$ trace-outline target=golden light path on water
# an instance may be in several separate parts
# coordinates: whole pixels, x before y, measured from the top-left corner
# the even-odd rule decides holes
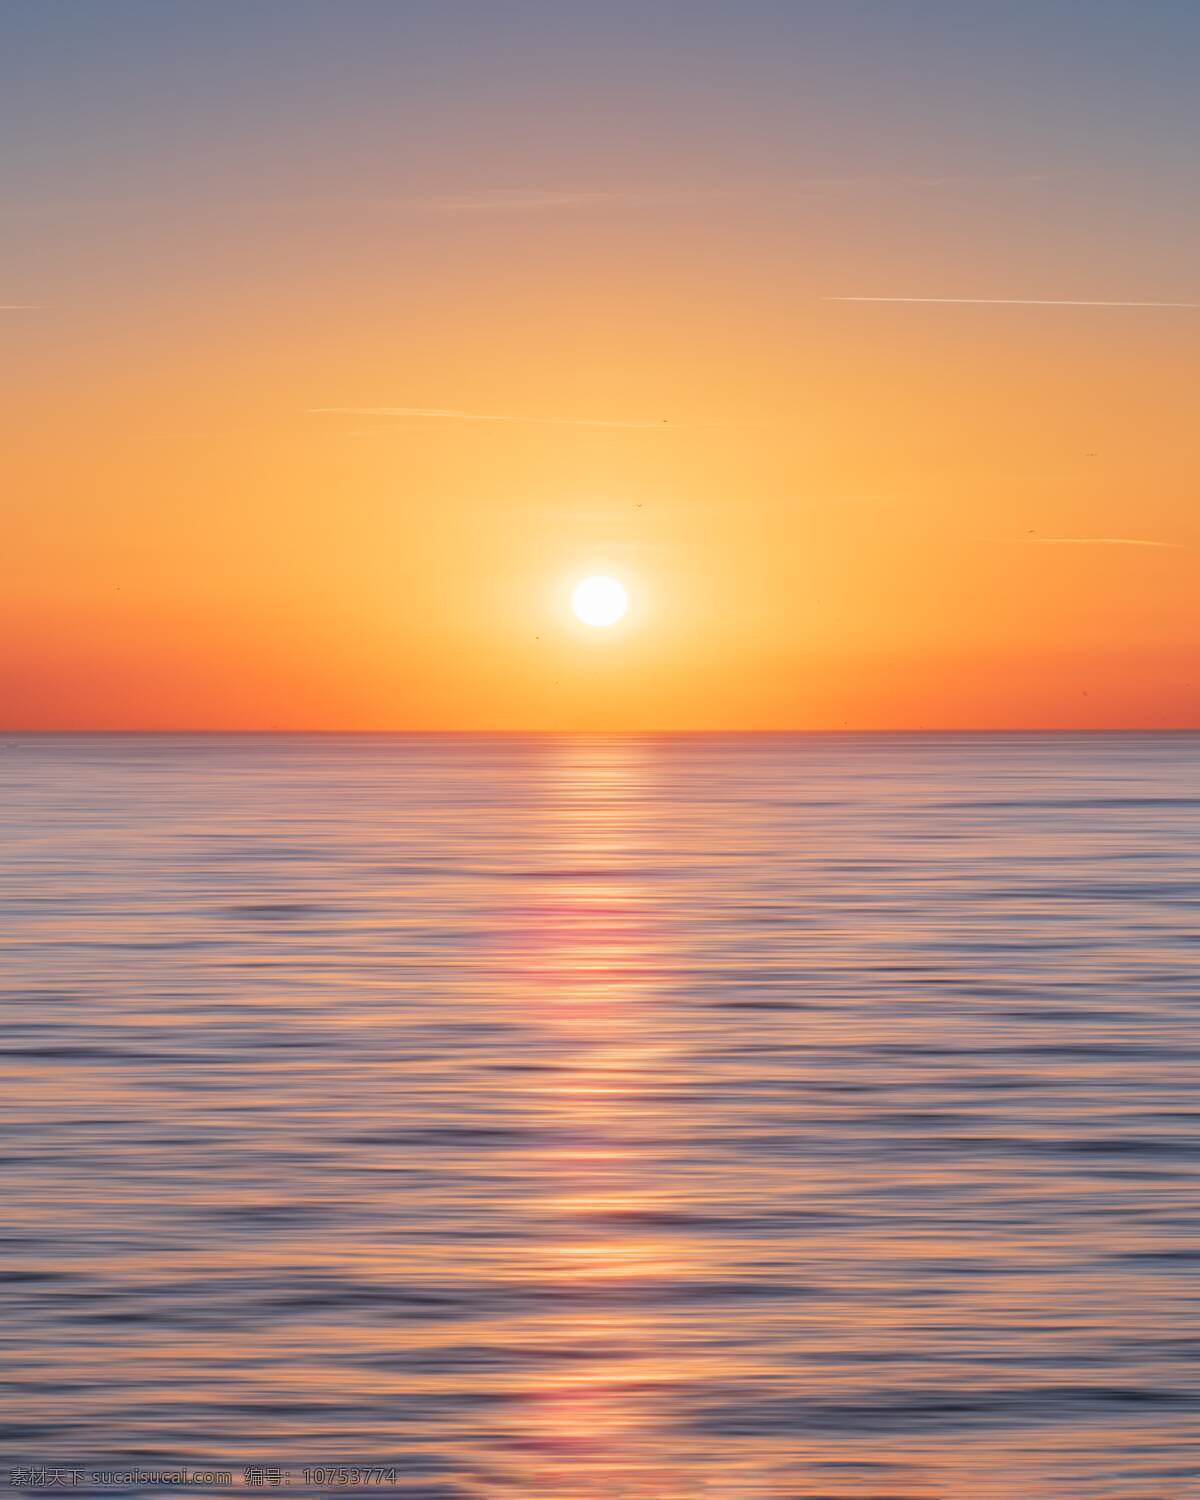
[[[638,1285],[676,1282],[694,1272],[701,1247],[654,1232],[672,1211],[671,1189],[656,1184],[639,1142],[667,1123],[658,1101],[676,1063],[671,1039],[654,1026],[667,962],[669,920],[637,873],[649,832],[629,816],[646,794],[653,766],[644,753],[616,742],[563,742],[547,783],[550,841],[545,861],[578,871],[556,894],[514,915],[518,961],[512,979],[534,1019],[567,1048],[568,1061],[555,1071],[534,1075],[528,1110],[560,1142],[530,1163],[528,1210],[539,1240],[524,1273],[538,1286],[555,1288],[564,1306],[539,1330],[549,1346],[570,1350],[516,1396],[524,1425],[503,1480],[513,1492],[567,1497],[613,1493],[668,1496],[695,1493],[695,1476],[675,1458],[663,1418],[661,1395],[689,1371],[688,1352],[661,1317],[636,1306]]]

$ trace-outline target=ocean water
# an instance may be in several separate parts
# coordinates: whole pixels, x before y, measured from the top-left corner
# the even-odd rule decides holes
[[[314,1466],[379,1465],[406,1496],[786,1500],[796,1497],[1130,1497],[1171,1500],[1200,1495],[1200,1040],[1200,737],[1181,735],[715,737],[10,736],[0,741],[0,1226],[0,1446],[5,1466],[166,1467],[278,1466],[291,1493],[340,1493]]]

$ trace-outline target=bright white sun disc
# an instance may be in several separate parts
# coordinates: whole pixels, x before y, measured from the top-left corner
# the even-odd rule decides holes
[[[571,598],[572,609],[579,620],[592,627],[607,627],[619,621],[626,613],[628,606],[628,596],[625,588],[617,579],[606,576],[593,576],[581,580],[574,588]]]

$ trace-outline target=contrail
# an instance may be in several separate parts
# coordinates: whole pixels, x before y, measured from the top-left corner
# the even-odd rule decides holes
[[[822,300],[839,302],[967,305],[1144,308],[1198,308],[1200,302],[1067,300],[1059,299],[1011,299],[955,297],[865,296],[830,296]]]
[[[1154,540],[1105,537],[1037,537],[1025,539],[1038,544],[1051,545],[1080,545],[1127,546],[1157,548],[1172,548],[1179,544]]]
[[[360,416],[379,416],[548,425],[556,425],[651,430],[672,424],[664,420],[659,422],[603,419],[583,419],[477,413],[453,409],[435,409],[400,407],[325,407],[308,409],[312,414],[340,414]]]

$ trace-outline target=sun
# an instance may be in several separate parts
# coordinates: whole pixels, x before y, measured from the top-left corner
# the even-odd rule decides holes
[[[608,576],[597,575],[585,578],[576,584],[571,595],[571,606],[577,618],[586,625],[593,627],[608,627],[619,621],[626,613],[628,606],[628,596],[624,585],[618,580]]]

